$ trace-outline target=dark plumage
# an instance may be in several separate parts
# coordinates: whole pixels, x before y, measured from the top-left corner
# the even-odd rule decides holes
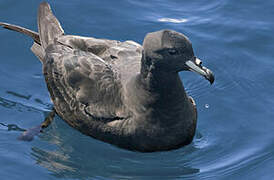
[[[194,56],[191,43],[183,34],[170,30],[163,30],[147,34],[142,46],[132,41],[118,42],[120,41],[81,37],[79,36],[65,35],[63,30],[58,21],[52,13],[49,5],[45,2],[40,4],[38,15],[38,23],[39,33],[17,26],[4,23],[0,23],[3,27],[26,34],[34,39],[32,50],[42,63],[44,76],[57,114],[70,125],[85,134],[126,149],[146,152],[167,150],[177,148],[190,143],[195,133],[197,117],[196,106],[193,99],[187,96],[178,74],[179,71],[191,70],[200,74],[213,83],[214,79],[212,72],[201,65],[200,60]]]

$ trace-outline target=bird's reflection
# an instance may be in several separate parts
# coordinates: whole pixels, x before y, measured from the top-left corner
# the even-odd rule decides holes
[[[40,138],[36,138],[33,143],[36,145],[31,148],[31,155],[35,160],[37,164],[47,169],[54,176],[60,178],[68,178],[85,179],[89,178],[102,179],[108,178],[113,179],[149,179],[153,178],[162,179],[189,176],[199,173],[199,169],[193,168],[188,164],[190,160],[187,155],[196,150],[196,148],[194,144],[178,150],[168,152],[146,153],[131,152],[131,151],[121,149],[94,139],[84,135],[67,125],[63,120],[56,116],[52,124],[39,135]],[[0,106],[11,108],[37,111],[41,112],[42,111],[35,108],[26,106],[17,102],[14,102],[0,97]],[[22,132],[26,130],[15,124],[9,124],[0,122],[0,128],[10,131],[18,131]],[[44,116],[48,115],[49,111],[44,111]]]
[[[199,172],[199,169],[189,167],[189,159],[183,157],[187,154],[195,151],[195,147],[191,145],[185,148],[169,152],[147,153],[141,153],[124,150],[91,138],[82,134],[70,127],[57,116],[49,127],[40,135],[40,139],[44,142],[54,145],[56,147],[48,146],[38,146],[32,147],[31,155],[36,160],[37,164],[46,168],[56,177],[65,178],[78,178],[76,179],[94,178],[129,179],[145,179],[154,177],[158,179],[165,179],[169,177],[175,177],[190,176]]]

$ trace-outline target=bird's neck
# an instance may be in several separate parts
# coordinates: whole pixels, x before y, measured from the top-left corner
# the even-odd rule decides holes
[[[185,96],[185,91],[182,83],[178,74],[179,73],[171,72],[159,71],[155,71],[153,72],[148,72],[147,74],[143,74],[141,73],[139,77],[139,82],[147,91],[161,95],[161,97],[169,96],[172,97],[172,95],[177,95],[175,96],[181,95]]]
[[[184,101],[188,99],[183,85],[178,73],[175,72],[173,73],[162,71],[158,71],[160,72],[150,72],[145,76],[144,77],[141,73],[140,75],[138,80],[137,80],[140,85],[144,88],[147,93],[156,95],[154,96],[155,103],[161,103],[162,105],[166,105],[179,102],[183,103]]]
[[[188,99],[178,73],[174,71],[170,71],[165,67],[155,64],[153,64],[151,60],[145,58],[144,54],[143,54],[141,62],[141,66],[140,73],[137,79],[136,78],[136,83],[140,85],[148,92],[158,95],[157,100],[160,101],[164,101],[166,105],[167,104],[170,103],[178,101],[176,100]]]
[[[136,114],[142,114],[146,116],[141,118],[141,119],[153,124],[157,123],[166,126],[176,124],[176,121],[181,121],[182,117],[187,113],[191,113],[193,111],[190,106],[190,103],[183,86],[182,82],[177,72],[156,71],[158,70],[151,71],[147,71],[145,74],[141,69],[141,73],[136,77],[134,84],[135,85],[130,87],[134,89],[135,94],[132,100],[134,101],[135,106]]]

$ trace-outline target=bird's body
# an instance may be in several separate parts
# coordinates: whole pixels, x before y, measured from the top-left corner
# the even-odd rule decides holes
[[[194,137],[197,118],[196,106],[192,98],[188,97],[178,74],[179,70],[187,70],[188,66],[196,71],[212,81],[213,76],[209,70],[196,63],[191,45],[187,38],[181,34],[170,30],[165,30],[148,34],[143,45],[130,41],[121,42],[113,40],[99,39],[77,36],[65,35],[58,21],[53,15],[47,3],[42,3],[39,8],[38,21],[39,33],[32,32],[19,27],[3,23],[0,24],[6,28],[18,31],[31,36],[35,40],[32,50],[41,61],[43,65],[43,71],[56,113],[70,125],[85,134],[115,145],[132,150],[147,152],[174,149],[190,143]],[[167,56],[173,60],[169,62],[163,59]],[[181,62],[177,60],[179,56],[185,60]],[[179,53],[170,52],[175,49]],[[186,61],[191,65],[186,66]],[[165,54],[168,50],[171,54]]]
[[[153,146],[153,150],[166,148],[171,149],[167,143],[177,141],[175,145],[179,147],[181,144],[190,143],[195,132],[196,122],[196,117],[194,107],[188,99],[184,91],[180,80],[178,74],[174,74],[173,78],[158,77],[161,82],[156,82],[160,86],[151,90],[149,86],[141,81],[144,81],[140,75],[142,52],[142,46],[131,41],[122,42],[79,37],[77,36],[68,36],[64,35],[56,39],[56,43],[49,46],[46,50],[47,59],[43,65],[43,70],[55,109],[60,116],[69,124],[85,134],[92,136],[105,141],[116,142],[118,146],[124,147],[129,149],[133,147],[141,151],[149,151],[149,147]],[[177,120],[188,118],[183,116],[187,110],[195,116],[190,116],[187,123]],[[99,43],[102,50],[95,48]],[[85,45],[79,48],[78,44]],[[157,92],[159,88],[162,91]],[[136,140],[137,135],[140,137]],[[185,128],[188,124],[189,128]]]

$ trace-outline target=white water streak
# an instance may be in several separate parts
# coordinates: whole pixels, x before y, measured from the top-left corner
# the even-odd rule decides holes
[[[179,23],[184,23],[188,21],[188,20],[184,18],[180,19],[168,18],[159,18],[158,21],[160,22],[164,22]]]

